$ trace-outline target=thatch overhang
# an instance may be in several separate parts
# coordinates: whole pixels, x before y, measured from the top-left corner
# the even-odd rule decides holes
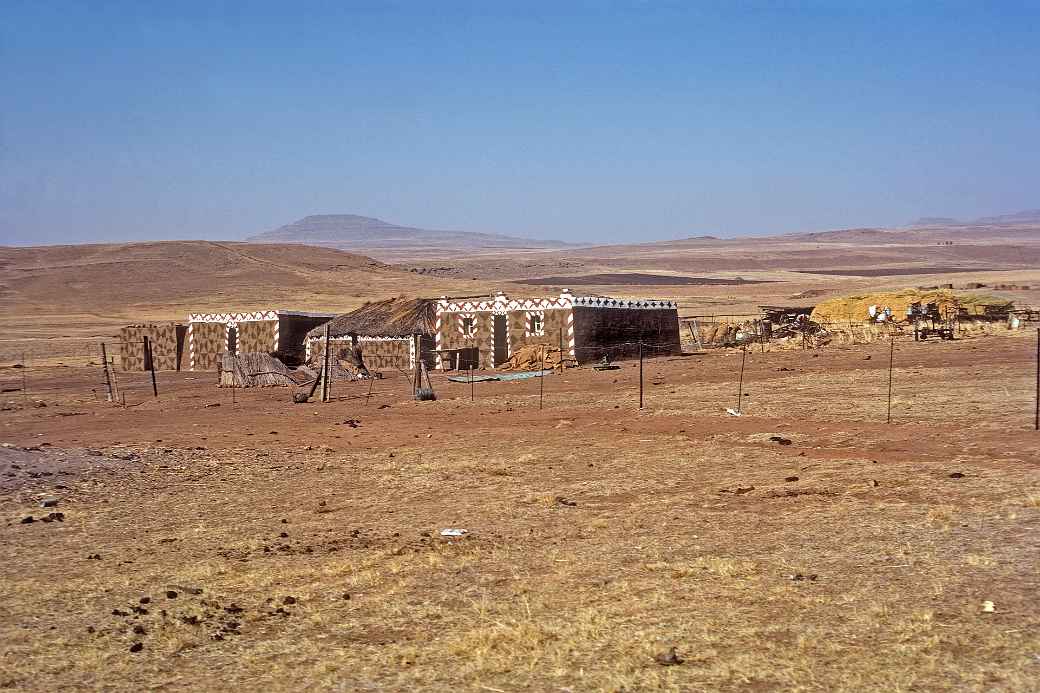
[[[435,333],[437,300],[431,299],[414,299],[395,298],[382,301],[367,303],[355,311],[337,316],[327,323],[331,337],[342,337],[351,335],[373,337],[406,337],[416,335],[431,336]],[[323,337],[325,325],[313,329],[308,334],[308,338]]]

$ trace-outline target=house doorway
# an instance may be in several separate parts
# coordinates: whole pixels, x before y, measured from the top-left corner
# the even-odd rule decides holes
[[[228,328],[227,339],[227,350],[230,355],[237,355],[237,347],[238,333],[236,325]]]
[[[495,314],[493,318],[494,360],[494,366],[496,367],[508,361],[509,357],[508,338],[508,329],[507,316],[503,314]]]

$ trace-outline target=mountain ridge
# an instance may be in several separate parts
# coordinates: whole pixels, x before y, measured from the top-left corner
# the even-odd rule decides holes
[[[428,229],[394,224],[381,219],[352,214],[320,214],[308,216],[273,230],[247,237],[245,241],[256,243],[299,243],[353,251],[380,249],[436,248],[441,249],[526,249],[563,248],[571,245],[561,241],[520,238],[501,234]]]

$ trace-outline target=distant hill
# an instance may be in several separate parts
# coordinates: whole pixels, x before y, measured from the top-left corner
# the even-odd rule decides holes
[[[246,241],[262,243],[300,243],[354,251],[424,249],[442,249],[461,250],[484,249],[562,248],[569,244],[558,241],[537,240],[474,232],[433,230],[396,225],[376,218],[355,215],[332,214],[309,216],[274,230],[250,237]]]
[[[947,217],[922,217],[911,222],[910,226],[950,226],[983,225],[1032,224],[1040,224],[1040,209],[1032,209],[1009,214],[983,217],[970,221],[965,221]]]
[[[1040,223],[1040,209],[1033,209],[1010,214],[979,218],[974,221],[975,224],[1033,224]]]

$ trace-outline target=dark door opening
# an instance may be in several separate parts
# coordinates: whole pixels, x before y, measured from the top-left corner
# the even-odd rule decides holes
[[[508,340],[508,325],[506,315],[493,315],[493,321],[494,349],[494,366],[498,366],[508,361],[509,357]]]
[[[232,355],[237,355],[237,327],[229,327],[228,331],[227,342],[228,353]]]

